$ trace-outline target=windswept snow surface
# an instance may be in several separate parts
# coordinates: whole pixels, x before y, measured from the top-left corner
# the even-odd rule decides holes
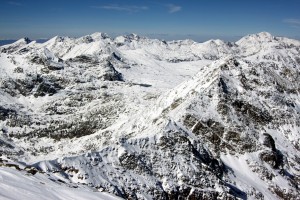
[[[63,37],[57,36],[44,43],[37,43],[26,38],[0,48],[0,158],[1,173],[0,195],[8,199],[17,199],[20,193],[25,193],[24,198],[44,199],[106,199],[115,197],[94,191],[105,191],[126,199],[299,199],[300,161],[299,156],[300,144],[300,42],[264,32],[246,36],[235,43],[229,43],[219,40],[210,40],[200,44],[191,40],[167,41],[146,38],[133,34],[110,38],[106,33],[96,33],[78,38]],[[20,171],[10,168],[13,166],[22,166]]]
[[[95,189],[83,186],[79,188],[68,187],[64,184],[56,180],[52,177],[47,176],[43,174],[39,174],[33,175],[10,168],[4,167],[0,167],[0,199],[3,200],[55,200],[82,200],[86,199],[91,200],[115,200],[122,199],[107,193],[100,192]]]

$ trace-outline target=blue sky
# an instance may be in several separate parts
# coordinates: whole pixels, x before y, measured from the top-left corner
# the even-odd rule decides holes
[[[33,39],[44,38],[49,38],[56,35],[77,37],[97,32],[105,32],[113,36],[128,33],[135,33],[146,36],[164,39],[179,39],[190,38],[196,40],[204,40],[214,38],[218,38],[227,40],[231,40],[248,34],[267,31],[274,35],[291,37],[300,39],[300,0],[184,0],[165,1],[163,0],[150,0],[146,1],[138,0],[50,0],[0,0],[0,39],[14,39],[26,36]]]

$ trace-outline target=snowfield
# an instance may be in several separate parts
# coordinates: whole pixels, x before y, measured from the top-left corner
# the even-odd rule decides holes
[[[300,175],[300,41],[274,36],[264,32],[243,37],[233,44],[218,40],[210,40],[200,44],[191,40],[167,41],[146,38],[133,34],[111,38],[105,33],[96,33],[78,38],[56,36],[43,44],[24,38],[14,43],[0,47],[0,197],[4,199],[33,199],[236,199],[299,199]]]
[[[97,191],[97,190],[85,187],[80,188],[76,188],[68,187],[64,184],[54,179],[44,175],[40,174],[33,176],[27,173],[23,173],[10,168],[5,168],[1,167],[0,170],[0,198],[3,200],[20,200],[18,199],[27,200],[51,200],[55,199],[60,200],[80,200],[84,199],[95,200],[115,200],[122,199],[106,193]]]

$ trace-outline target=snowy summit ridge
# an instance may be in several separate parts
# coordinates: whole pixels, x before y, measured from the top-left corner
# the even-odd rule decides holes
[[[0,47],[0,154],[1,176],[9,181],[0,184],[0,197],[12,195],[9,188],[17,187],[30,190],[24,183],[31,180],[35,187],[31,190],[34,194],[45,187],[36,184],[42,182],[52,188],[46,192],[50,197],[73,198],[72,191],[76,191],[84,198],[165,199],[295,199],[299,198],[300,164],[299,158],[300,144],[300,78],[300,41],[276,36],[263,32],[246,36],[234,43],[227,43],[221,40],[210,40],[201,44],[190,40],[168,41],[146,38],[133,34],[111,38],[106,33],[96,33],[78,38],[61,37],[57,36],[44,43],[37,43],[28,39],[22,39],[12,44]],[[59,185],[63,186],[58,195],[51,192]],[[12,179],[21,181],[15,186]],[[117,196],[113,196],[102,192],[108,192]],[[93,194],[88,191],[100,191]],[[26,174],[33,178],[28,180]],[[14,169],[19,171],[14,175]]]

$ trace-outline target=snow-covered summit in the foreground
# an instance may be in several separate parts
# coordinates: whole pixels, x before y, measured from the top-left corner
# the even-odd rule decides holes
[[[0,198],[17,199],[18,195],[15,190],[28,194],[25,198],[48,199],[99,199],[118,198],[103,192],[108,192],[126,199],[298,199],[300,183],[300,41],[274,36],[264,32],[244,37],[233,44],[214,39],[200,44],[191,40],[167,41],[146,38],[133,34],[111,38],[105,33],[96,33],[78,38],[61,37],[57,36],[41,44],[26,38],[0,48]]]

